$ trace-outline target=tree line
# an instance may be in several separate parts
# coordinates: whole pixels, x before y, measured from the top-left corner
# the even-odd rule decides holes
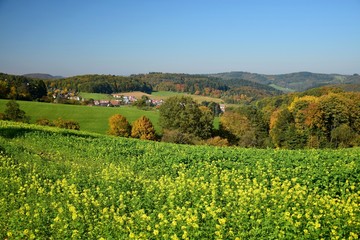
[[[293,93],[264,99],[253,104],[241,105],[239,107],[228,110],[220,116],[220,125],[218,130],[213,128],[214,113],[210,108],[197,103],[190,97],[171,97],[160,107],[160,116],[159,123],[163,130],[161,141],[190,144],[206,144],[222,146],[237,146],[244,147],[297,149],[310,148],[336,148],[360,146],[360,93],[346,92],[337,88],[322,87],[301,93]]]
[[[332,148],[360,146],[360,93],[350,92],[346,92],[337,88],[322,87],[304,92],[288,94],[261,100],[252,105],[244,106],[232,110],[225,113],[220,120],[220,133],[232,143],[239,146],[248,147],[269,147],[293,149],[310,148]]]

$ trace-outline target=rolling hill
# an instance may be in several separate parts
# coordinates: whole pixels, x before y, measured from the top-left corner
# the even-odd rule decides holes
[[[253,73],[245,72],[226,72],[224,73],[212,74],[208,76],[210,76],[222,78],[226,81],[246,80],[266,85],[272,86],[281,90],[290,92],[291,91],[303,91],[308,89],[322,86],[326,85],[343,84],[360,84],[360,76],[357,74],[352,75],[330,74],[326,74],[306,72],[301,72],[285,74],[271,75]]]

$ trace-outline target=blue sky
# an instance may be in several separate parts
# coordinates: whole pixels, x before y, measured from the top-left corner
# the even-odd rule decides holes
[[[268,74],[277,74],[304,71],[347,74],[360,73],[360,0],[219,0],[152,0],[110,0],[104,1],[96,0],[0,0],[0,72],[15,74],[21,74],[38,72],[66,76],[97,73],[102,74],[127,75],[154,71],[184,73],[211,73],[231,71],[244,71]]]

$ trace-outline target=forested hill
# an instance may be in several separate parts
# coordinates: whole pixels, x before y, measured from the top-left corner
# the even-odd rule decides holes
[[[171,73],[165,73],[154,72],[147,74],[139,74],[128,76],[102,75],[85,75],[55,80],[46,80],[47,85],[49,90],[59,89],[77,92],[111,93],[135,91],[140,91],[150,93],[153,91],[166,91],[181,92],[222,98],[227,102],[252,101],[265,97],[278,95],[283,93],[270,86],[246,80],[225,81],[222,78],[203,75],[198,75]]]
[[[357,74],[352,75],[330,74],[325,74],[306,72],[301,72],[285,74],[271,75],[259,74],[255,73],[243,72],[227,72],[223,73],[213,74],[209,75],[209,76],[221,78],[225,80],[233,80],[231,81],[242,79],[279,88],[280,89],[286,89],[289,91],[303,91],[308,89],[326,85],[341,84],[360,84],[360,76]]]
[[[93,75],[84,75],[71,77],[62,79],[52,80],[45,80],[49,90],[59,89],[67,91],[80,92],[103,93],[115,93],[119,92],[140,91],[147,93],[152,93],[152,86],[148,83],[138,78],[130,76],[130,77],[111,75],[99,75],[95,74]]]

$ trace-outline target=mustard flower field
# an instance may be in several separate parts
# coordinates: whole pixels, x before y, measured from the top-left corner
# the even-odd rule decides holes
[[[360,234],[360,148],[336,150],[291,150],[223,148],[179,145],[105,136],[38,126],[0,121],[0,239],[358,239]]]

